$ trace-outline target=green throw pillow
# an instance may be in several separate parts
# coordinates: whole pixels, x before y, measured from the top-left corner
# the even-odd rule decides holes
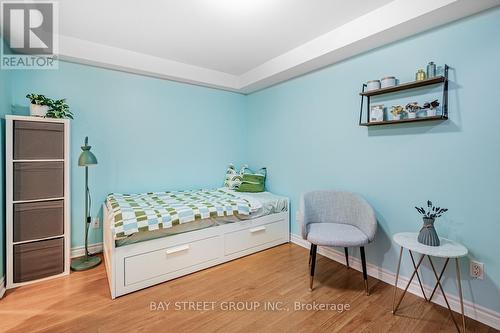
[[[241,182],[239,186],[235,191],[242,192],[263,192],[265,189],[265,181],[267,172],[266,168],[262,168],[258,171],[254,173],[249,169],[246,168],[244,171]]]

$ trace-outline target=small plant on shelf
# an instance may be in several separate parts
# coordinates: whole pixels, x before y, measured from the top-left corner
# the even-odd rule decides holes
[[[426,109],[427,109],[427,116],[436,116],[437,110],[440,104],[437,99],[433,101],[424,103],[423,108]]]
[[[402,114],[405,112],[404,109],[401,105],[396,105],[398,106],[392,106],[390,111],[392,115],[394,120],[398,120],[401,119]]]
[[[50,107],[46,114],[47,119],[48,118],[54,118],[67,119],[65,118],[73,119],[73,113],[70,111],[69,106],[66,102],[66,99],[59,99],[61,100],[56,100],[51,102]]]
[[[417,113],[421,108],[416,101],[411,103],[408,103],[405,107],[406,113],[407,111],[408,117],[409,119],[413,119],[417,117],[416,116]]]
[[[418,237],[418,242],[425,245],[432,246],[440,246],[440,240],[434,227],[434,223],[436,218],[441,217],[449,209],[434,206],[432,202],[429,199],[427,202],[427,210],[422,207],[414,207],[423,217],[423,226],[420,231]]]
[[[29,94],[25,96],[30,100],[30,114],[33,116],[51,118],[55,118],[64,119],[66,118],[73,119],[73,114],[70,110],[68,105],[65,99],[55,100],[46,97],[46,96],[39,94]]]
[[[29,99],[31,104],[42,106],[48,106],[51,101],[52,100],[48,98],[43,95],[39,94],[29,94],[25,97]]]

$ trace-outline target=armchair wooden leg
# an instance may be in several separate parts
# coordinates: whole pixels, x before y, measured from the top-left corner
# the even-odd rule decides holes
[[[364,247],[360,247],[360,251],[362,264],[363,276],[365,288],[366,295],[369,295],[368,283],[367,276],[366,260]]]
[[[312,261],[312,257],[313,249],[314,244],[311,243],[309,257],[309,268],[310,266]]]
[[[316,261],[317,245],[313,244],[311,246],[311,256],[310,275],[310,291],[314,290],[313,289],[313,283],[315,268]]]
[[[349,261],[348,252],[348,248],[346,247],[344,247],[345,254],[346,260],[346,265],[348,269],[350,268]]]

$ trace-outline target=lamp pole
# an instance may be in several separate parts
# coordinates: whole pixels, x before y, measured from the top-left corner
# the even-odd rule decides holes
[[[88,184],[88,166],[97,165],[97,159],[94,154],[90,151],[91,147],[88,144],[88,137],[86,137],[84,146],[81,147],[82,151],[78,161],[78,165],[85,167],[85,252],[84,256],[72,260],[71,265],[71,269],[75,271],[80,271],[89,269],[94,267],[100,264],[101,260],[99,256],[95,255],[91,255],[88,250],[88,233],[91,222],[90,209],[91,200],[90,196],[90,192]]]
[[[88,185],[88,166],[85,166],[85,259],[88,260],[89,251],[88,250],[88,233],[90,222],[89,210],[88,203],[89,190]]]

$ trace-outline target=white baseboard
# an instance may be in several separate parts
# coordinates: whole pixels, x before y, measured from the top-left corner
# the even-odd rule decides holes
[[[71,250],[71,258],[73,258],[80,257],[85,255],[85,248],[84,246],[80,246],[78,247],[72,247]],[[103,243],[101,242],[101,243],[88,244],[88,249],[90,253],[99,253],[103,251]]]
[[[473,303],[464,299],[464,312],[466,316],[496,329],[500,329],[500,313],[482,306]],[[389,284],[394,286],[395,278],[395,273],[382,268],[373,264],[367,263],[367,274]],[[326,257],[341,263],[345,265],[345,255],[343,251],[342,252],[330,247],[318,247],[318,253]],[[447,298],[453,311],[460,313],[460,302],[458,297],[447,293]],[[291,234],[291,242],[308,249],[310,248],[310,243],[299,236],[295,234]],[[415,278],[407,291],[411,293],[423,298],[420,287]],[[362,271],[361,262],[358,258],[349,256],[350,267]],[[446,304],[441,294],[438,291],[433,298],[432,302],[442,306],[446,308]],[[410,278],[400,275],[397,288],[404,289]],[[424,284],[424,289],[427,295],[431,294],[433,287]]]
[[[0,299],[2,299],[4,295],[6,290],[5,285],[5,276],[2,276],[0,279]]]

